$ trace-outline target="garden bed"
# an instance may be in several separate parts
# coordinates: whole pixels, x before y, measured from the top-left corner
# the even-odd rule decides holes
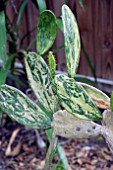
[[[1,129],[0,138],[0,170],[34,170],[37,165],[40,170],[43,167],[46,154],[46,148],[41,149],[37,144],[37,140],[35,131],[33,130],[17,124],[13,122],[8,122],[7,126]],[[107,145],[102,137],[97,137],[99,138],[93,138],[88,140],[86,139],[76,140],[78,139],[71,139],[59,138],[59,140],[64,149],[69,162],[69,164],[72,170],[102,170],[100,169],[109,170],[107,169],[112,170],[113,166],[112,157]],[[6,157],[6,151],[8,148],[9,142],[12,137],[13,143],[12,141],[11,149],[7,155]],[[39,132],[44,141],[46,141],[45,131],[39,131]],[[57,161],[57,157],[55,154],[54,159],[55,163]],[[13,136],[16,132],[15,138],[15,140]]]

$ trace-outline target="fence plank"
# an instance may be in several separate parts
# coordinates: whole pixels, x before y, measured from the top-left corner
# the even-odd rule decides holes
[[[89,0],[83,1],[84,5],[84,9],[81,7],[78,1],[79,0],[76,0],[76,14],[77,18],[80,31],[81,38],[85,49],[87,53],[90,58],[90,60],[93,64],[94,62],[94,56],[93,41],[92,42],[93,38],[93,28],[92,13],[91,14],[92,8],[92,1]],[[84,73],[86,75],[92,75],[91,70],[89,67],[88,62],[87,62],[85,57],[82,51],[81,52],[81,56],[79,69],[79,73]]]
[[[113,71],[113,24],[113,1],[111,0],[101,0],[103,1],[97,0],[93,1],[89,0],[83,0],[84,7],[84,11],[81,7],[78,1],[79,0],[74,0],[76,1],[67,1],[69,6],[77,17],[77,19],[82,40],[86,50],[89,56],[91,61],[96,69],[97,77],[104,78],[109,80],[113,80],[113,75],[112,77]],[[39,13],[35,6],[33,5],[31,1],[28,1],[28,4],[24,12],[22,19],[22,24],[20,30],[20,34],[18,35],[22,36],[26,33],[31,30],[37,25],[37,21],[39,16]],[[56,1],[52,1],[46,0],[47,6],[47,8],[52,10],[56,15],[57,16],[61,16],[61,7],[65,2],[65,0]],[[91,71],[83,54],[83,52],[81,52],[80,66],[79,67],[78,73],[92,76],[92,75]],[[64,50],[60,50],[56,55],[57,61],[57,69],[64,71],[66,70],[65,57]],[[60,30],[58,30],[57,37],[57,38],[54,44],[53,49],[54,49],[62,45],[64,41],[63,35]],[[35,36],[36,35],[36,31],[34,31],[24,42],[24,47],[28,47],[27,46],[32,40]],[[9,2],[7,8],[7,12],[11,20],[14,15],[14,11],[11,6],[10,1]],[[15,5],[18,10],[19,3],[20,5],[21,0],[17,1],[14,1]],[[35,46],[31,49],[35,50]]]
[[[94,18],[93,17],[94,24],[94,31],[93,29],[94,35],[94,47],[95,55],[94,53],[95,59],[95,65],[96,71],[98,76],[103,78],[110,79],[112,80],[113,78],[112,73],[113,75],[113,58],[112,54],[113,50],[113,20],[112,22],[113,14],[113,1],[106,1],[108,0],[101,1],[98,0],[94,2],[93,0],[92,5],[93,14]]]

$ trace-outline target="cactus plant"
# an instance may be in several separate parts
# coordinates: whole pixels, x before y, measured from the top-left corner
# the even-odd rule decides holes
[[[37,32],[38,30],[36,45],[38,54],[42,55],[46,52],[48,51],[48,50],[52,45],[56,37],[57,25],[56,18],[54,14],[50,11],[48,10],[46,10],[42,12],[38,22],[38,28]]]
[[[109,107],[110,103],[109,98],[103,93],[97,89],[90,86],[86,84],[83,84],[74,80],[74,76],[77,70],[78,65],[80,56],[80,40],[78,28],[75,18],[68,6],[63,5],[62,10],[62,15],[64,30],[65,44],[66,60],[67,66],[68,76],[62,75],[55,75],[56,64],[52,53],[49,54],[49,61],[50,69],[40,55],[47,51],[51,45],[51,41],[44,50],[44,43],[42,41],[42,36],[37,37],[37,48],[38,54],[34,52],[25,53],[25,65],[29,83],[35,94],[38,100],[38,105],[37,105],[21,92],[15,88],[7,85],[0,85],[0,108],[4,111],[11,117],[20,123],[28,126],[32,128],[40,129],[43,128],[43,129],[52,128],[53,132],[52,139],[46,158],[44,170],[49,170],[56,146],[57,142],[57,135],[74,138],[86,138],[97,135],[102,134],[106,139],[109,144],[111,151],[113,151],[112,136],[112,132],[113,126],[112,124],[113,114],[110,110],[106,110],[103,115],[101,113],[96,106],[100,106],[105,109]],[[95,120],[102,120],[103,124],[102,125],[92,122]],[[58,110],[58,102],[62,105],[65,110]],[[43,26],[41,19],[39,25]],[[43,12],[42,16],[46,14],[47,15],[47,12]],[[52,40],[52,42],[55,37],[55,32]],[[111,109],[112,107],[112,96],[111,99]],[[46,38],[47,33],[44,33],[44,34]],[[41,33],[40,28],[38,33]],[[41,44],[39,44],[40,40],[41,38]],[[46,19],[48,20],[48,18],[46,15]],[[53,20],[55,19],[53,15]],[[53,23],[53,28],[55,26]]]
[[[97,108],[93,101],[92,100],[88,95],[82,86],[76,82],[75,81],[73,78],[70,78],[64,75],[57,75],[55,78],[54,84],[55,84],[53,89],[57,95],[59,99],[59,100],[62,105],[66,110],[74,115],[79,118],[89,120],[97,120],[102,119],[102,116],[100,112]]]
[[[110,107],[113,113],[113,92],[112,92],[110,100]]]

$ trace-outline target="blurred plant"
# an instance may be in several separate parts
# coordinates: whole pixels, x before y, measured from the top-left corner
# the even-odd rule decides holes
[[[5,22],[6,24],[5,19],[5,11],[4,13],[5,7],[5,1],[1,1],[0,4],[0,22],[1,20],[0,25],[0,45],[1,43],[0,54],[1,63],[0,74],[0,85],[4,84],[6,80],[8,73],[9,70],[11,66],[13,60],[13,56],[11,56],[7,61],[6,56],[6,27]],[[2,116],[2,112],[0,109],[0,119]]]
[[[22,81],[17,78],[19,77],[15,77],[13,73],[16,72],[18,72],[22,74],[22,68],[20,69],[15,67],[15,60],[18,55],[19,57],[19,50],[21,50],[20,45],[18,39],[18,33],[21,21],[22,14],[23,10],[22,11],[23,3],[25,7],[25,1],[20,5],[20,9],[19,12],[16,26],[15,27],[13,22],[12,24],[8,17],[6,13],[6,9],[7,1],[4,1],[3,4],[3,8],[2,13],[4,13],[4,16],[2,16],[4,20],[4,25],[3,27],[3,22],[1,22],[2,27],[1,27],[0,31],[2,44],[4,44],[2,49],[1,49],[3,52],[4,49],[4,54],[2,51],[1,56],[0,54],[1,62],[1,68],[2,74],[0,74],[2,76],[0,84],[3,84],[6,80],[7,77],[14,80],[23,87],[25,88],[26,86]],[[7,45],[8,47],[6,51],[6,39],[7,41]],[[0,2],[0,6],[1,4],[3,2]],[[6,60],[8,58],[7,62],[6,64]],[[6,66],[3,65],[5,64]],[[10,69],[10,73],[9,71]],[[14,15],[15,17],[15,14]]]
[[[49,62],[50,70],[47,65],[43,59],[39,54],[41,54],[49,49],[53,42],[55,37],[56,32],[46,30],[45,26],[43,28],[43,24],[45,16],[48,21],[50,15],[54,24],[50,23],[54,26],[53,27],[57,26],[56,21],[54,14],[49,11],[44,11],[41,15],[40,22],[41,24],[40,29],[44,28],[43,29],[44,36],[45,38],[47,34],[48,44],[42,42],[42,34],[36,39],[42,43],[37,47],[38,51],[38,54],[34,52],[25,53],[25,64],[26,70],[28,77],[29,83],[35,94],[39,102],[37,106],[33,101],[32,101],[24,94],[19,90],[13,87],[6,85],[0,85],[0,105],[1,109],[18,122],[32,128],[41,129],[50,129],[47,132],[48,136],[52,135],[50,141],[50,145],[46,157],[45,165],[44,170],[50,170],[51,162],[52,161],[57,144],[57,135],[60,136],[75,138],[87,138],[92,136],[103,135],[106,139],[112,152],[113,152],[113,137],[112,133],[113,127],[113,113],[109,110],[105,110],[103,114],[98,110],[97,106],[104,109],[109,108],[111,103],[111,110],[113,109],[112,102],[112,95],[110,103],[109,97],[99,90],[95,88],[84,83],[75,82],[74,77],[79,63],[80,53],[80,40],[79,33],[75,17],[67,5],[63,5],[62,10],[62,17],[64,29],[65,45],[66,62],[67,66],[68,76],[62,75],[55,75],[56,64],[52,53],[49,53]],[[58,102],[62,105],[65,110],[58,110]],[[102,125],[92,122],[96,120],[102,120],[103,124]],[[66,167],[62,169],[68,169],[68,163]],[[48,37],[52,37],[49,42]]]
[[[0,7],[4,14],[4,26],[5,26],[4,28],[2,22],[1,24],[2,26],[0,30],[2,35],[1,38],[3,42],[5,39],[5,44],[4,48],[6,45],[6,37],[7,39],[8,48],[7,53],[9,59],[12,55],[13,57],[13,58],[11,62],[11,69],[10,73],[8,73],[6,77],[8,77],[13,80],[19,84],[24,88],[26,88],[26,85],[16,76],[14,76],[14,73],[17,73],[25,75],[24,67],[21,67],[15,66],[16,61],[17,57],[19,59],[21,64],[23,65],[23,52],[24,48],[23,45],[25,38],[29,36],[36,28],[35,28],[21,37],[20,38],[19,32],[21,24],[22,16],[26,6],[28,2],[27,0],[23,0],[20,4],[18,10],[17,8],[14,1],[12,0],[10,2],[14,10],[14,14],[11,22],[6,12],[7,0],[2,0],[0,3]],[[38,8],[40,12],[41,12],[46,9],[46,5],[44,0],[43,1],[37,0],[35,0],[35,3],[38,4]],[[0,58],[1,56],[3,66],[6,59],[6,48],[4,51],[4,54],[1,53]],[[30,50],[32,46],[35,42],[34,40],[31,45],[30,43],[27,48],[29,50]],[[45,3],[45,8],[44,6]],[[15,21],[16,19],[16,23]],[[6,30],[5,28],[6,26]],[[4,33],[6,34],[3,34]]]
[[[110,98],[110,104],[111,110],[113,113],[113,91]]]
[[[14,76],[15,71],[16,72],[20,74],[25,74],[24,69],[24,67],[22,68],[15,67],[15,62],[17,58],[17,56],[20,61],[22,65],[23,63],[23,57],[19,57],[24,55],[22,55],[24,49],[23,46],[24,39],[33,31],[37,28],[35,28],[21,38],[20,38],[19,34],[19,30],[21,25],[21,21],[23,13],[24,10],[27,4],[27,0],[23,0],[25,1],[22,1],[19,7],[19,9],[17,9],[14,3],[14,1],[11,1],[11,4],[14,9],[15,12],[13,21],[12,23],[6,14],[6,22],[5,19],[5,15],[2,14],[3,22],[2,24],[2,21],[0,26],[1,36],[1,44],[3,44],[3,47],[6,47],[6,33],[5,24],[7,28],[7,34],[8,50],[8,54],[9,58],[6,64],[7,64],[5,68],[3,67],[1,70],[1,75],[0,73],[1,78],[0,81],[0,85],[4,84],[6,80],[7,77],[15,81],[23,87],[25,88],[27,86],[16,76]],[[38,1],[33,1],[37,6],[38,4],[39,11],[42,12],[39,19],[37,30],[38,28],[38,33],[35,40],[34,40],[28,45],[27,50],[30,50],[35,41],[37,42],[37,50],[38,54],[44,54],[52,45],[56,36],[57,26],[56,22],[56,18],[52,12],[47,10],[43,12],[42,11],[46,9],[46,5],[44,0],[43,1],[37,0]],[[63,151],[60,145],[57,146],[57,151],[59,159],[60,159],[60,163],[62,163],[64,168],[68,165],[67,160]],[[3,58],[4,63],[5,63],[6,55],[6,48],[2,49],[4,50],[1,49],[1,55]],[[48,134],[48,139],[51,140],[51,133],[53,132],[47,132]],[[17,18],[16,25],[14,21],[17,16]],[[0,118],[2,115],[2,110],[0,113]],[[4,4],[4,8],[2,9],[5,9],[6,4],[2,3]],[[62,150],[62,153],[59,152]],[[63,163],[65,160],[65,164]],[[53,35],[50,37],[48,36]],[[3,34],[4,36],[1,35]],[[11,70],[10,72],[8,71]]]
[[[45,0],[32,0],[32,1],[36,6],[39,10],[40,12],[40,13],[47,9]]]
[[[75,80],[76,78],[77,77],[77,80],[84,82],[90,83],[92,84],[93,82],[93,84],[96,83],[96,78],[97,78],[96,73],[96,71],[90,59],[90,57],[85,49],[84,45],[82,41],[82,37],[81,40],[81,49],[87,62],[93,76],[95,80],[95,81],[93,81],[91,82],[90,79],[86,78],[82,78],[78,76],[79,77],[76,76],[75,75]],[[57,24],[61,31],[63,32],[63,25],[61,17],[58,17],[57,20]],[[53,50],[53,53],[56,53],[57,52],[63,48],[65,48],[64,43],[62,46],[58,47],[58,49]],[[78,0],[79,2],[79,3],[83,9],[84,10],[85,10],[84,7],[84,5],[82,0]]]
[[[9,57],[13,55],[14,56],[13,59],[11,66],[11,71],[8,75],[9,78],[15,81],[19,84],[24,88],[26,88],[26,86],[18,77],[14,76],[14,73],[18,72],[19,74],[23,74],[25,77],[25,72],[24,67],[22,68],[17,67],[19,66],[15,66],[15,61],[17,58],[19,59],[21,64],[23,65],[23,57],[22,53],[24,49],[23,44],[24,41],[26,37],[29,37],[31,33],[35,30],[37,29],[38,32],[39,32],[37,36],[32,40],[30,44],[29,43],[26,49],[27,51],[31,50],[31,49],[33,45],[36,41],[36,39],[38,39],[40,35],[40,21],[39,19],[38,26],[39,24],[38,29],[36,27],[32,30],[31,30],[22,37],[20,39],[19,32],[21,24],[22,16],[28,1],[27,0],[23,0],[20,4],[19,8],[17,10],[17,8],[14,1],[12,0],[11,1],[12,6],[14,9],[14,13],[13,22],[11,22],[8,16],[9,15],[6,15],[6,19],[7,35],[8,38],[7,39],[9,49],[8,51],[8,55]],[[31,0],[35,5],[41,14],[44,10],[48,9],[47,8],[46,5],[46,1],[44,0]],[[91,69],[94,76],[95,78],[96,76],[95,71],[86,52],[84,52],[86,50],[83,50],[83,51],[85,55]],[[61,18],[57,18],[57,22],[58,26],[62,27],[62,31],[63,29],[62,22]],[[56,52],[65,47],[64,45],[61,46],[54,50],[54,52]],[[82,6],[83,6],[83,4],[81,0],[79,1]],[[7,1],[2,1],[6,3],[4,4],[7,5]],[[86,80],[85,79],[81,79],[84,81],[88,81],[88,79]],[[37,47],[40,48],[40,47],[37,43]],[[15,24],[15,19],[17,19],[16,23]],[[47,24],[47,22],[45,26],[49,25]],[[42,38],[42,42],[44,42],[43,40]],[[42,52],[43,54],[46,52]],[[48,27],[49,29],[51,28],[49,27]],[[54,29],[53,30],[54,32]],[[46,38],[47,40],[47,37]],[[38,49],[37,50],[38,52]],[[90,80],[89,81],[90,83]]]
[[[95,88],[84,83],[76,82],[74,78],[78,67],[80,55],[80,38],[78,28],[75,17],[67,5],[63,5],[62,10],[62,16],[65,44],[66,64],[67,66],[68,76],[62,75],[55,75],[56,63],[53,54],[49,52],[49,69],[47,65],[43,59],[40,55],[42,55],[49,50],[53,43],[56,36],[57,26],[57,21],[55,16],[52,12],[47,10],[41,13],[38,25],[38,33],[36,42],[37,46],[37,53],[33,52],[28,53],[24,52],[25,58],[25,64],[26,70],[28,77],[29,83],[35,94],[38,100],[38,106],[32,101],[24,94],[19,90],[13,87],[6,85],[0,85],[0,106],[1,110],[7,113],[10,117],[14,119],[18,122],[32,128],[41,129],[50,129],[46,131],[50,141],[50,145],[46,156],[46,160],[44,170],[49,170],[50,168],[56,147],[62,160],[63,164],[59,166],[63,169],[68,169],[68,164],[66,159],[64,153],[61,152],[62,149],[59,144],[57,146],[57,136],[61,136],[75,138],[87,138],[92,136],[96,136],[102,134],[106,139],[112,152],[113,152],[113,135],[112,137],[113,125],[112,123],[113,119],[113,113],[109,110],[104,110],[103,116],[96,106],[103,109],[110,108],[113,110],[113,95],[111,95],[111,99],[102,92]],[[3,57],[3,67],[10,68],[11,61],[8,59],[7,63]],[[102,125],[92,122],[96,120],[102,120],[103,124]],[[58,110],[58,103],[60,103],[65,110]],[[3,25],[0,25],[0,27],[4,28],[4,13],[0,16],[3,20]],[[6,57],[5,48],[0,51],[0,53]],[[4,41],[5,35],[2,41],[4,45],[6,42]],[[3,80],[1,84],[5,83]],[[6,69],[6,74],[8,72]]]
[[[15,74],[13,73],[17,72],[20,74],[21,74],[25,75],[24,68],[20,68],[17,66],[15,66],[15,61],[17,57],[20,61],[23,66],[23,56],[21,52],[24,50],[23,43],[26,37],[27,37],[37,28],[35,28],[27,33],[21,38],[20,39],[19,32],[23,13],[28,1],[27,0],[23,0],[20,4],[19,8],[17,10],[17,8],[14,1],[12,0],[11,0],[11,4],[13,9],[14,9],[14,13],[13,22],[11,22],[7,14],[6,15],[6,26],[7,34],[8,50],[8,57],[13,56],[13,60],[11,64],[11,72],[6,75],[11,79],[15,81],[19,84],[24,88],[27,86],[17,77],[13,75]],[[44,0],[31,0],[36,6],[40,13],[47,9],[46,5],[46,1]],[[84,53],[91,69],[94,76],[95,78],[96,76],[95,71],[85,50],[83,50]],[[4,11],[7,4],[7,0],[2,0],[0,3],[2,4],[0,5]],[[35,42],[36,40],[36,38],[35,37],[29,45],[28,44],[27,51],[29,51]],[[57,23],[63,31],[63,27],[61,18],[57,18]],[[56,52],[60,50],[60,49],[66,47],[63,45],[60,47],[59,47],[53,51]],[[40,20],[38,23],[38,32],[40,32],[40,28],[39,29],[41,22],[40,24]],[[82,6],[83,6],[83,2],[80,0],[79,1]],[[37,38],[38,39],[40,35],[40,33],[36,36]],[[88,78],[87,80],[83,79],[83,81],[88,81]],[[37,47],[40,48],[40,47],[37,43]],[[15,21],[16,17],[17,19],[16,24]],[[43,40],[42,38],[42,42],[44,42]],[[42,52],[43,54],[46,52]],[[1,31],[3,29],[2,27]],[[48,25],[47,22],[46,24]],[[54,29],[53,30],[54,32]],[[46,38],[47,40],[47,37]],[[38,49],[37,50],[38,52]],[[5,51],[6,53],[6,50]],[[2,56],[3,58],[3,55]]]

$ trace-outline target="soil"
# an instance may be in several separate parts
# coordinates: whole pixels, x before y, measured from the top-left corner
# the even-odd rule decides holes
[[[1,128],[0,133],[0,170],[32,170],[36,169],[36,167],[41,170],[43,167],[46,154],[46,147],[41,148],[41,145],[40,148],[38,144],[38,139],[36,136],[35,130],[16,124],[18,123],[13,122],[9,119],[8,122],[5,126]],[[70,167],[69,169],[72,170],[102,170],[100,169],[107,170],[113,170],[113,165],[112,156],[105,141],[102,137],[98,136],[100,137],[89,139],[83,139],[79,140],[75,139],[70,139],[60,138],[59,136],[59,141],[63,148],[64,148],[66,156],[67,156]],[[46,138],[45,131],[41,130],[39,133],[42,139],[46,142]],[[56,159],[56,153],[55,156],[54,161],[58,161]]]

